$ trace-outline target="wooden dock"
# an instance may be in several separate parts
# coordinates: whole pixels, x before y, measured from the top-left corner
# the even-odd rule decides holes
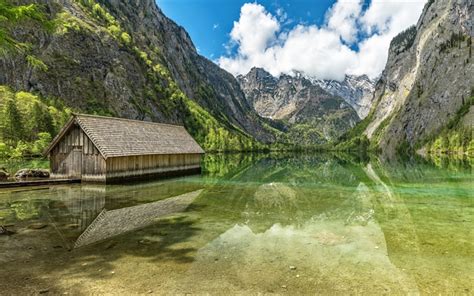
[[[41,186],[66,184],[81,183],[81,179],[46,179],[42,180],[29,180],[13,182],[0,182],[0,189],[5,188],[27,187],[28,186]]]

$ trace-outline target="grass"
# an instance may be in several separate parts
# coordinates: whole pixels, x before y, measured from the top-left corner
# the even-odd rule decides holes
[[[19,170],[22,169],[49,169],[49,163],[48,159],[40,158],[34,158],[32,159],[0,159],[0,169],[4,170],[12,176]]]

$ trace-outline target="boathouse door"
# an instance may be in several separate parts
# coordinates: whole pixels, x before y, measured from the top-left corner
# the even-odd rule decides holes
[[[71,152],[72,155],[71,160],[69,163],[70,166],[69,171],[69,176],[73,178],[77,178],[80,179],[82,175],[82,147],[78,146],[74,146],[72,151]]]

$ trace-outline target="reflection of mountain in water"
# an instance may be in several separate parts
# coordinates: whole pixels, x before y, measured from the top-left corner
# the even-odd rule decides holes
[[[213,180],[206,189],[205,198],[201,202],[214,213],[222,213],[230,224],[244,222],[255,231],[264,231],[276,223],[284,225],[295,225],[303,223],[313,216],[335,211],[341,208],[346,209],[346,213],[340,214],[347,218],[351,213],[348,207],[341,207],[347,200],[361,180],[370,181],[366,176],[360,165],[355,162],[325,154],[317,155],[305,155],[269,154],[252,156],[254,163],[248,163],[248,158],[241,158],[241,165],[230,171],[223,177],[206,176],[205,179]],[[207,162],[219,167],[220,156],[216,156],[212,161],[208,159],[214,156],[207,156]],[[236,159],[237,155],[231,158]]]
[[[272,291],[278,285],[300,285],[307,280],[309,286],[315,285],[311,279],[318,279],[318,289],[339,293],[352,290],[354,286],[374,288],[373,293],[388,293],[396,291],[402,293],[419,293],[415,276],[406,270],[407,265],[417,261],[420,255],[420,239],[416,223],[406,201],[407,195],[401,195],[396,183],[390,182],[390,178],[397,171],[397,166],[375,162],[376,166],[354,163],[338,158],[317,156],[288,158],[270,157],[258,159],[254,165],[243,168],[234,174],[227,174],[223,181],[207,188],[203,198],[198,201],[205,204],[198,227],[208,232],[207,239],[200,242],[200,247],[179,291],[185,291],[199,282],[202,287],[213,287],[212,278],[199,272],[204,268],[211,274],[219,274],[219,283],[223,286],[232,286],[239,290],[245,287],[259,286],[265,291]],[[404,170],[403,181],[421,182],[427,175],[440,175],[435,168],[424,163],[422,172],[415,170]],[[271,271],[271,276],[255,276],[257,272]],[[297,266],[297,271],[291,275],[288,264]],[[296,274],[301,275],[297,283],[291,280]],[[210,291],[193,288],[196,293]],[[393,180],[401,178],[397,174]]]
[[[207,155],[205,161],[215,168],[202,176],[124,186],[59,186],[44,190],[10,193],[0,201],[0,213],[7,221],[43,219],[50,215],[57,228],[71,243],[83,234],[77,245],[90,243],[153,223],[154,217],[164,211],[185,211],[185,215],[174,216],[138,231],[121,236],[106,244],[76,250],[73,256],[92,256],[112,261],[114,266],[133,262],[153,273],[154,268],[170,270],[179,281],[168,294],[201,293],[218,294],[228,290],[242,294],[279,293],[282,285],[286,286],[282,291],[294,294],[347,294],[356,287],[359,294],[438,294],[447,291],[463,292],[472,286],[472,267],[467,263],[472,257],[472,173],[462,168],[456,171],[437,167],[425,162],[396,164],[373,159],[368,163],[341,156],[317,155],[271,155],[233,155],[228,158],[224,155]],[[199,197],[188,196],[201,189]],[[53,226],[43,229],[50,232],[53,238]],[[133,274],[132,280],[139,280],[140,274]],[[182,199],[183,203],[175,203],[175,199]],[[96,218],[105,207],[106,212]]]
[[[243,287],[258,285],[263,290],[275,288],[275,283],[291,286],[307,283],[311,286],[315,286],[314,279],[318,281],[318,290],[335,292],[350,291],[356,286],[360,287],[373,286],[373,294],[395,291],[411,294],[417,292],[417,285],[411,277],[391,262],[383,233],[378,225],[372,221],[367,226],[347,226],[341,221],[312,220],[298,227],[275,224],[264,232],[256,233],[247,225],[235,225],[201,248],[196,255],[193,264],[182,281],[181,291],[187,289],[197,282],[204,287],[212,286],[212,279],[200,272],[204,267],[207,274],[219,274],[219,281],[223,286],[236,285]],[[296,267],[295,271],[289,270],[289,264]],[[271,275],[264,276],[266,271],[271,271]],[[256,275],[259,270],[262,276]],[[196,291],[198,294],[205,291]],[[225,270],[224,274],[219,272]]]
[[[325,188],[312,188],[311,198],[306,195],[311,192],[307,189],[287,183],[270,183],[254,186],[254,196],[248,195],[249,189],[240,190],[235,186],[233,191],[239,191],[242,195],[235,193],[230,202],[236,198],[241,201],[246,200],[243,206],[244,215],[239,219],[231,220],[223,219],[216,230],[215,238],[204,243],[197,253],[193,264],[182,281],[179,290],[185,290],[199,282],[201,287],[213,287],[212,279],[206,274],[220,274],[219,281],[222,286],[250,287],[256,285],[264,289],[274,289],[276,283],[292,286],[308,282],[309,287],[315,285],[314,278],[318,281],[318,290],[337,293],[353,290],[354,286],[361,287],[371,286],[375,294],[393,291],[410,294],[419,292],[414,278],[391,260],[389,252],[394,247],[387,244],[383,226],[376,218],[375,212],[385,212],[385,202],[388,197],[393,202],[389,204],[391,213],[401,213],[393,219],[404,219],[404,224],[410,228],[411,221],[407,219],[405,204],[397,196],[385,191],[373,190],[380,185],[379,181],[370,182],[370,178],[366,178],[367,185],[361,182],[357,187],[350,187],[345,196],[327,196],[327,192],[321,192],[321,199],[316,195]],[[410,243],[413,238],[400,234],[401,244]],[[288,264],[295,266],[296,270],[292,273]],[[266,271],[271,271],[271,276],[263,276]],[[256,276],[255,271],[261,271],[262,276]],[[205,267],[206,275],[200,272]],[[313,169],[318,170],[328,164]],[[236,207],[242,202],[232,204]],[[198,293],[205,292],[198,290],[193,290]],[[398,223],[389,221],[390,225]],[[287,175],[290,179],[295,176]],[[390,235],[397,236],[396,232]]]
[[[297,203],[297,195],[295,190],[284,184],[271,182],[273,183],[264,184],[259,186],[254,195],[255,206],[262,210],[269,209],[278,209],[282,210],[290,208]]]

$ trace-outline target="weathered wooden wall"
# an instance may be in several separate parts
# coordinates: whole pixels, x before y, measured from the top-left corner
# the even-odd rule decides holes
[[[116,179],[134,178],[151,175],[170,174],[185,171],[196,171],[200,169],[201,158],[201,154],[152,155],[129,156],[109,158],[105,160],[93,143],[77,124],[70,129],[51,151],[50,158],[51,178],[79,178],[84,181],[103,182]]]
[[[53,149],[50,154],[50,158],[51,178],[80,178],[86,181],[105,181],[106,163],[104,159],[87,135],[77,126],[75,126],[68,131],[57,145]]]
[[[108,158],[106,162],[107,166],[107,180],[117,179],[131,177],[135,177],[183,171],[196,170],[200,169],[201,158],[201,154],[178,154],[176,155],[150,155],[132,156]]]

